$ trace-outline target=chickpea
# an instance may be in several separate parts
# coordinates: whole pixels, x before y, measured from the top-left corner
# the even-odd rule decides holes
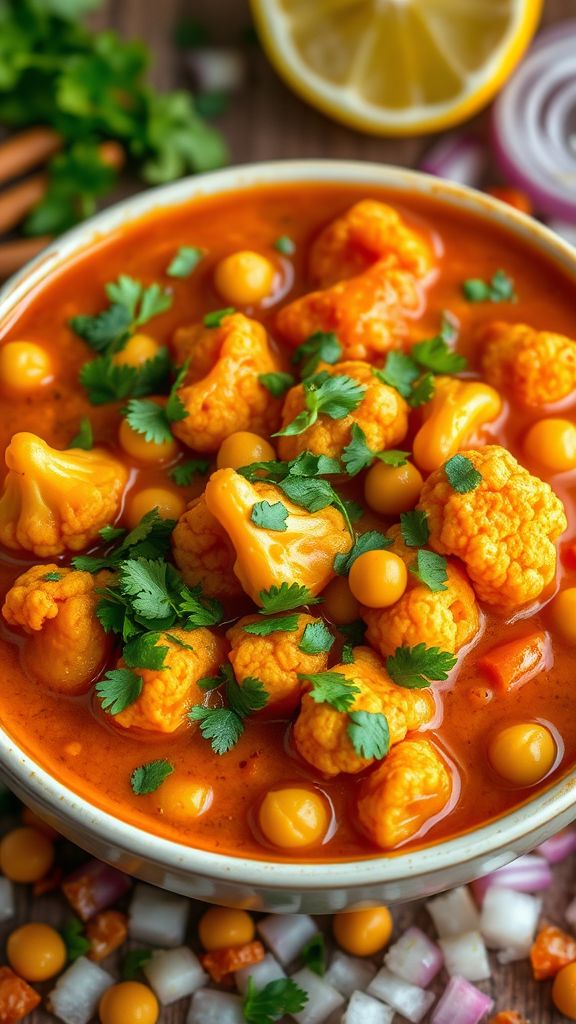
[[[218,291],[225,301],[234,306],[246,306],[259,302],[271,293],[276,275],[276,269],[270,260],[255,251],[244,250],[230,254],[219,261],[215,269],[214,282]]]
[[[49,383],[53,378],[53,367],[51,358],[48,352],[38,344],[26,341],[10,341],[0,346],[0,383],[8,390],[22,393],[35,390]]]
[[[466,444],[480,426],[494,420],[501,411],[502,403],[499,393],[487,384],[463,381],[449,378],[440,378],[433,398],[426,408],[426,419],[414,439],[413,452],[416,463],[425,472],[432,472],[443,464]]]
[[[360,613],[360,607],[358,602],[351,591],[347,578],[343,576],[339,576],[330,582],[322,592],[323,604],[323,609],[329,619],[337,625],[349,624],[357,619]]]
[[[8,961],[15,972],[26,980],[32,982],[40,982],[51,978],[62,970],[66,962],[66,947],[59,933],[53,928],[45,924],[33,923],[18,928],[8,937],[6,949]]]
[[[144,435],[134,430],[125,418],[121,422],[119,430],[119,442],[124,451],[131,457],[146,464],[161,463],[173,459],[178,451],[178,446],[175,439],[158,442],[147,441]]]
[[[53,844],[48,837],[36,829],[29,827],[21,827],[8,832],[0,842],[0,871],[13,882],[30,883],[36,882],[49,873],[54,861],[54,849]]]
[[[125,517],[129,528],[133,529],[140,521],[145,514],[156,507],[161,518],[178,520],[184,511],[186,502],[180,493],[170,488],[165,488],[156,486],[143,489],[128,496]]]
[[[349,575],[349,584],[352,594],[362,604],[370,608],[386,608],[397,602],[406,590],[408,579],[406,565],[400,557],[388,550],[372,550],[359,555],[352,564]]]
[[[489,761],[494,769],[504,780],[517,786],[526,787],[537,783],[547,775],[553,766],[557,753],[556,743],[549,729],[541,724],[533,722],[527,722],[504,727],[497,732],[490,742],[488,750]]]
[[[111,986],[102,996],[99,1006],[99,1017],[101,1024],[156,1024],[159,1014],[159,1006],[156,997],[150,988],[138,982],[126,981]]]
[[[551,624],[565,642],[572,645],[576,645],[576,587],[571,587],[559,592],[549,604],[548,609]]]
[[[533,424],[524,438],[524,449],[527,455],[552,472],[564,472],[576,468],[576,425],[569,420],[558,418],[545,418]]]
[[[555,1005],[559,1012],[563,1014],[571,1020],[576,1020],[576,963],[570,963],[559,971],[555,976],[552,988],[552,998]]]
[[[355,956],[371,956],[383,949],[390,939],[393,928],[393,921],[387,906],[372,908],[340,913],[335,915],[333,919],[333,934],[339,946],[348,953]]]
[[[374,511],[382,515],[397,516],[401,513],[412,509],[418,502],[423,485],[423,478],[420,472],[412,463],[408,462],[399,467],[393,467],[377,461],[369,470],[365,477],[364,488],[365,499],[369,507]]]
[[[200,919],[198,926],[198,932],[201,944],[208,952],[232,946],[243,945],[253,941],[255,933],[254,921],[246,911],[238,909],[219,907],[214,906],[207,910]]]
[[[239,431],[231,434],[223,441],[218,452],[216,463],[218,469],[226,468],[237,469],[255,462],[272,461],[276,459],[276,452],[270,443],[258,435],[247,431]]]
[[[136,333],[127,342],[123,349],[114,354],[111,361],[116,365],[125,365],[134,367],[138,367],[149,360],[154,358],[159,352],[160,346],[156,340],[149,336],[143,333]]]
[[[327,833],[330,821],[330,812],[325,800],[314,790],[297,787],[289,787],[282,789],[272,790],[267,793],[259,809],[258,820],[262,832],[267,840],[275,846],[284,849],[292,849],[308,847],[320,843]]]
[[[213,802],[213,788],[208,784],[203,782],[180,778],[176,775],[170,775],[162,784],[158,791],[160,812],[178,822],[186,823],[199,817],[207,811]]]

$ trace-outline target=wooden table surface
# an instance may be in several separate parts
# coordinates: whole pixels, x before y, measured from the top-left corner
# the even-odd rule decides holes
[[[391,140],[366,137],[332,122],[306,105],[292,94],[277,77],[256,45],[249,48],[249,75],[245,89],[234,99],[220,124],[229,142],[232,163],[241,163],[270,159],[308,157],[347,158],[385,162],[406,166],[417,166],[422,154],[430,144],[430,138]],[[113,27],[124,35],[143,38],[152,49],[155,59],[153,77],[159,87],[168,89],[187,83],[182,55],[171,42],[171,29],[182,16],[194,18],[208,26],[213,44],[237,46],[251,22],[247,0],[163,0],[159,3],[148,0],[109,0],[92,20],[96,27]],[[532,981],[527,961],[501,968],[493,958],[493,977],[480,986],[492,995],[498,1009],[513,1008],[523,1013],[531,1024],[562,1024],[567,1020],[554,1010],[550,1001],[549,985]],[[66,909],[58,896],[46,896],[33,900],[26,889],[19,887],[16,920],[0,928],[0,943],[16,924],[31,920],[52,922],[58,927],[66,917]],[[544,913],[549,921],[562,925],[564,908],[572,897],[575,884],[575,862],[571,860],[556,868],[554,888],[545,896]],[[576,0],[544,0],[544,21],[548,23],[576,16]],[[414,904],[394,910],[398,932],[414,922],[428,929],[428,915],[421,906]],[[160,1024],[185,1024],[187,1001],[163,1010]],[[48,1024],[56,1019],[42,1009],[28,1017],[30,1024]],[[487,116],[483,113],[470,124],[473,131],[481,136],[487,133]]]

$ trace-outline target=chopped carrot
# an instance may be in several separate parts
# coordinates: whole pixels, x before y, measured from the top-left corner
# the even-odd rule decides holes
[[[531,949],[530,958],[535,979],[542,980],[554,977],[560,970],[568,964],[576,961],[576,939],[559,928],[552,926],[547,926],[540,931]]]
[[[550,666],[551,651],[548,633],[542,631],[533,633],[498,646],[487,652],[478,662],[478,667],[489,675],[492,682],[496,684],[501,692],[506,692],[519,687]]]
[[[240,946],[234,946],[221,949],[208,953],[201,957],[201,963],[215,983],[220,983],[227,975],[240,969],[260,962],[265,957],[265,949],[259,941],[253,941]]]
[[[128,932],[128,920],[126,915],[118,911],[108,910],[98,914],[89,923],[86,928],[86,935],[90,943],[89,959],[96,961],[102,960],[125,942]]]
[[[60,888],[63,876],[63,872],[61,868],[56,865],[49,874],[38,880],[33,887],[33,896],[39,896],[44,895],[55,891]]]
[[[8,967],[0,967],[0,1024],[15,1024],[20,1021],[37,1007],[41,1001],[40,995],[25,981],[19,977]]]
[[[501,186],[493,186],[487,189],[488,194],[508,204],[521,212],[530,215],[533,213],[533,205],[531,200],[526,193],[515,188],[503,185]]]
[[[509,1010],[507,1011],[502,1011],[495,1015],[487,1024],[529,1024],[529,1022],[520,1014],[516,1011]]]

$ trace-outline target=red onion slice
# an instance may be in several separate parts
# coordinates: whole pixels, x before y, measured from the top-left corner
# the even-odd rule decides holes
[[[462,184],[475,187],[479,185],[486,167],[488,154],[485,145],[475,137],[459,135],[449,135],[438,142],[427,152],[420,166],[421,171]]]
[[[565,859],[576,851],[576,829],[571,828],[567,828],[549,839],[536,848],[535,853],[543,857],[550,864],[555,864],[560,862]]]
[[[549,888],[552,882],[552,874],[548,860],[541,856],[535,855],[525,855],[497,870],[471,883],[471,887],[478,905],[482,905],[486,891],[494,885],[525,893],[533,893],[543,891]]]

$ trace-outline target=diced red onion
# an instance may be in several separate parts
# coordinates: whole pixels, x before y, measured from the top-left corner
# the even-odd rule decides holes
[[[360,991],[355,991],[352,995],[340,1024],[392,1024],[395,1014],[394,1010],[380,1001]]]
[[[469,186],[478,186],[482,178],[487,163],[488,153],[484,144],[476,137],[457,135],[449,135],[438,142],[427,152],[420,166],[421,170],[434,175]]]
[[[144,965],[143,970],[150,985],[162,1005],[169,1005],[180,999],[191,995],[197,990],[205,986],[209,980],[208,975],[203,971],[200,961],[188,947],[181,947],[175,949],[155,951],[151,959]]]
[[[344,997],[335,988],[306,967],[292,974],[292,980],[307,994],[308,999],[304,1007],[300,1012],[292,1014],[294,1020],[301,1024],[322,1024],[333,1012],[344,1004]]]
[[[493,1000],[463,978],[452,977],[432,1014],[430,1024],[478,1024],[493,1007]]]
[[[355,990],[365,991],[378,970],[372,961],[348,955],[337,949],[324,976],[325,980],[345,996],[350,997]]]
[[[435,1001],[435,996],[431,993],[400,978],[393,974],[386,968],[382,968],[370,984],[368,988],[368,994],[377,997],[391,1006],[413,1024],[419,1024]]]
[[[576,931],[576,898],[574,898],[569,904],[565,912],[565,918],[569,925]]]
[[[576,829],[572,828],[566,828],[537,847],[535,852],[546,859],[549,864],[555,864],[560,862],[572,854],[576,852]],[[576,244],[576,223],[573,227],[574,233],[574,241]]]
[[[252,978],[255,985],[259,990],[272,981],[285,978],[286,974],[278,962],[272,954],[268,953],[262,960],[255,964],[250,965],[235,972],[234,977],[238,989],[242,994],[247,990],[249,978]]]
[[[443,964],[443,955],[441,949],[423,932],[419,928],[411,927],[389,948],[384,958],[384,964],[392,973],[421,988],[426,988],[440,970]]]
[[[466,932],[478,930],[479,926],[480,915],[468,888],[464,887],[458,887],[427,902],[426,907],[432,918],[438,934],[441,938],[459,935]]]
[[[469,981],[477,981],[484,980],[490,977],[491,973],[486,947],[481,934],[475,930],[458,936],[439,940],[444,957],[445,966],[448,973],[452,976],[460,976]]]
[[[132,882],[129,877],[116,869],[98,860],[94,859],[85,864],[68,876],[62,884],[62,891],[75,912],[83,921],[87,921],[99,912],[107,908],[118,901],[132,887]]]
[[[531,893],[543,891],[549,888],[552,882],[552,874],[549,863],[544,857],[533,854],[529,854],[516,859],[503,867],[471,883],[471,887],[477,902],[481,905],[487,890],[495,885],[520,892]]]
[[[188,899],[145,884],[138,884],[135,888],[129,910],[129,935],[136,941],[164,947],[177,947],[183,945],[187,926],[190,905]]]
[[[303,947],[318,931],[318,926],[309,915],[285,914],[287,915],[270,915],[261,920],[257,926],[258,931],[263,940],[281,964],[286,965],[290,964],[300,952]]]
[[[238,91],[246,80],[247,64],[244,54],[238,50],[227,48],[203,47],[205,48],[194,48],[186,53],[186,62],[195,86],[200,92],[215,92],[232,93]]]
[[[0,877],[0,923],[4,923],[13,917],[15,912],[15,895],[13,883],[5,877]]]
[[[485,893],[481,916],[480,929],[487,945],[492,948],[522,952],[527,955],[533,942],[541,908],[541,900],[525,893],[498,886],[493,886]]]
[[[243,1003],[239,996],[212,989],[200,989],[194,993],[186,1020],[186,1024],[245,1024],[245,1020],[242,1007]]]
[[[114,978],[100,967],[84,957],[79,957],[59,978],[54,987],[47,996],[47,1007],[65,1024],[87,1024],[95,1016],[101,996],[114,982]]]

